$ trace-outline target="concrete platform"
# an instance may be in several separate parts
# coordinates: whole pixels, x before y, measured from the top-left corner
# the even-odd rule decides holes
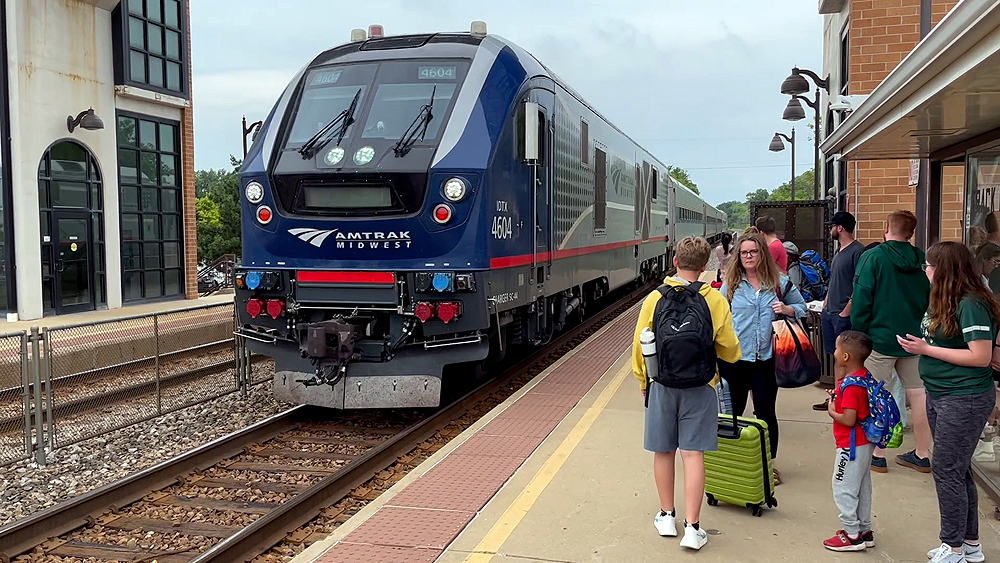
[[[523,563],[554,562],[658,562],[691,559],[722,562],[821,561],[926,561],[926,551],[938,546],[938,512],[932,477],[890,463],[889,474],[874,474],[874,530],[878,547],[859,553],[836,553],[823,549],[822,542],[840,527],[830,488],[834,449],[829,416],[810,407],[825,395],[815,387],[780,391],[778,408],[782,437],[777,466],[785,482],[775,490],[780,505],[757,519],[745,508],[703,505],[701,523],[710,532],[709,544],[697,553],[679,548],[679,538],[660,538],[652,527],[652,518],[659,508],[652,477],[652,455],[642,449],[643,402],[630,370],[628,345],[620,341],[613,365],[593,366],[604,374],[482,508],[464,506],[459,509],[394,509],[396,496],[414,487],[433,468],[457,462],[456,450],[482,436],[484,427],[530,392],[530,385],[501,405],[348,521],[325,541],[313,545],[294,562],[413,561]],[[1000,523],[992,517],[994,504],[980,491],[980,532],[987,560],[1000,558]],[[453,521],[431,540],[418,533],[437,521]],[[470,474],[455,496],[476,488],[478,480]],[[538,386],[561,365],[555,364],[531,383]],[[678,519],[683,518],[683,487],[678,481]],[[908,436],[900,452],[912,448],[912,436]],[[552,425],[540,419],[536,424],[544,431]],[[476,510],[472,518],[457,513]],[[501,460],[504,451],[491,452]]]

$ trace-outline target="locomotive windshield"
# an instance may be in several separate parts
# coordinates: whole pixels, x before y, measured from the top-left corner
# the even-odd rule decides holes
[[[435,62],[406,60],[371,64],[334,65],[311,70],[306,76],[305,83],[286,143],[286,149],[299,148],[351,105],[360,88],[360,94],[352,125],[348,127],[340,144],[345,148],[353,144],[358,135],[368,143],[376,143],[378,152],[383,154],[382,143],[393,144],[400,140],[425,106],[432,103],[433,113],[422,136],[422,143],[434,143],[439,136],[450,108],[468,68],[466,61]],[[335,147],[337,135],[327,147]]]

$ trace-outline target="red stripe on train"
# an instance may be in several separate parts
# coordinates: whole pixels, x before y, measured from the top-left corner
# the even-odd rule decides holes
[[[596,253],[642,244],[666,241],[666,236],[653,237],[646,241],[635,240],[569,249],[556,250],[552,255],[552,259],[555,260],[583,255]],[[491,259],[490,265],[491,269],[501,269],[532,264],[533,254],[526,254],[516,256],[498,257]],[[544,262],[549,260],[550,252],[542,252],[537,255],[538,262]]]
[[[351,283],[374,284],[395,284],[395,275],[390,272],[341,271],[297,271],[297,281],[301,283]]]

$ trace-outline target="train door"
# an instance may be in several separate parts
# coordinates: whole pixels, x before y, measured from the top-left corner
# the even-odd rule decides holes
[[[531,91],[525,114],[526,124],[526,129],[529,133],[528,150],[529,158],[535,156],[532,167],[533,173],[532,197],[534,212],[534,223],[532,271],[531,278],[533,283],[542,285],[551,274],[552,252],[553,247],[552,212],[552,151],[554,95],[551,91],[536,89]],[[531,137],[535,137],[533,148]]]
[[[666,184],[667,196],[666,235],[666,239],[665,243],[667,250],[665,269],[669,270],[672,266],[672,252],[669,250],[674,247],[677,221],[676,200],[676,189],[672,182],[668,181]]]

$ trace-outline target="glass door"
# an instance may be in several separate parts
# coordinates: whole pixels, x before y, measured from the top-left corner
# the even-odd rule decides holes
[[[55,307],[57,314],[71,313],[95,309],[92,255],[90,240],[91,220],[89,212],[67,211],[53,211],[51,231],[55,240],[53,250],[55,254],[54,273]]]

